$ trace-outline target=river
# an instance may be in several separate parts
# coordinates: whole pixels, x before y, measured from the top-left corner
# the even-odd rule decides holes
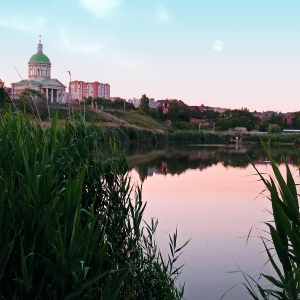
[[[226,145],[196,145],[182,146],[166,145],[162,147],[153,147],[131,148],[127,149],[127,160],[130,167],[133,181],[142,184],[142,193],[143,201],[147,202],[144,218],[148,222],[153,216],[159,220],[158,230],[156,238],[163,253],[168,253],[168,236],[177,228],[179,245],[190,239],[180,258],[178,265],[185,264],[179,281],[185,283],[185,298],[189,300],[213,300],[220,299],[225,292],[224,300],[230,300],[251,299],[243,285],[245,281],[239,269],[257,279],[261,272],[273,272],[267,263],[267,258],[260,240],[257,236],[264,233],[265,226],[262,222],[271,220],[269,200],[262,193],[264,187],[251,163],[252,162],[261,173],[272,173],[271,167],[262,147]],[[284,173],[284,158],[289,163],[297,183],[299,181],[298,164],[299,166],[298,150],[292,147],[279,149],[273,145],[269,147],[280,168]],[[252,227],[251,235],[247,243],[247,237]]]

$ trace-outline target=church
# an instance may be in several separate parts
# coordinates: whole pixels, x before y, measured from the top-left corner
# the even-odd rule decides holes
[[[11,84],[12,88],[11,92],[13,100],[18,100],[20,95],[26,88],[33,89],[40,92],[45,96],[49,103],[66,103],[66,87],[59,80],[51,78],[51,63],[49,59],[43,52],[43,46],[40,38],[37,48],[37,53],[31,56],[28,63],[28,79],[23,79],[19,82],[13,83]]]

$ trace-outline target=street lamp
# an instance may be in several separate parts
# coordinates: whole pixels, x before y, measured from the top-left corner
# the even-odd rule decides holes
[[[71,98],[72,100],[71,85],[71,73],[70,71],[66,71],[68,72],[70,77],[69,84],[69,100],[68,107],[69,115],[69,119],[71,119],[70,106],[70,105],[72,102]]]
[[[68,72],[70,77],[69,84],[69,100],[73,99],[72,98],[71,89],[71,72],[70,71],[66,71]]]

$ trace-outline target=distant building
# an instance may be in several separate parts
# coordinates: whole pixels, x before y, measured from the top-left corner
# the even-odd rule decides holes
[[[263,123],[267,121],[271,118],[272,115],[276,115],[278,114],[274,111],[267,111],[265,112],[255,112],[254,111],[253,116],[259,119],[261,123]]]
[[[110,97],[110,100],[113,102],[117,100],[125,101],[126,103],[126,99],[119,97]]]
[[[129,99],[128,98],[127,102],[133,104],[135,108],[139,108],[141,99],[140,98],[136,98],[134,97]],[[158,103],[156,103],[154,98],[149,98],[149,108],[156,109],[156,106],[157,108]]]
[[[294,115],[291,113],[284,113],[283,116],[283,121],[284,123],[289,125],[293,124]]]
[[[189,118],[190,123],[198,123],[196,124],[201,123],[201,119],[193,118]]]
[[[156,110],[160,110],[159,109],[163,111],[163,114],[167,114],[168,113],[169,103],[172,100],[167,99],[165,100],[158,100],[156,101],[157,105]]]
[[[65,94],[66,87],[60,81],[56,79],[51,79],[51,63],[49,59],[43,52],[43,46],[40,38],[37,48],[37,53],[31,56],[28,62],[28,78],[12,84],[11,85],[12,88],[11,93],[12,100],[18,100],[21,94],[23,94],[25,89],[33,89],[43,94],[50,103],[65,103],[66,99]]]
[[[157,109],[156,108],[158,104],[159,103],[156,103],[154,98],[150,98],[149,101],[149,107],[153,109]]]
[[[76,81],[71,81],[69,84],[69,89],[70,93],[69,97],[70,101],[76,100],[83,101],[85,97],[86,98],[90,97],[95,98],[99,98],[110,99],[110,86],[108,83],[92,82],[87,82],[75,80]]]
[[[233,131],[237,133],[248,133],[248,131],[246,127],[235,127]]]
[[[133,98],[128,99],[127,102],[133,104],[135,108],[139,108],[140,103],[140,99],[138,98],[133,97]]]
[[[202,106],[189,106],[190,111],[197,111],[202,112],[208,109],[202,104],[200,105]]]
[[[210,109],[216,112],[220,112],[218,113],[223,114],[227,109],[226,108],[216,107],[210,107]]]
[[[300,134],[300,130],[294,129],[285,129],[281,132],[284,134]]]
[[[12,88],[8,87],[4,87],[5,90],[9,96],[10,100],[12,96]]]
[[[255,112],[254,111],[253,116],[259,119],[261,123],[267,122],[273,115],[276,116],[277,116],[281,115],[283,123],[290,125],[294,124],[293,123],[294,116],[293,113],[283,113],[285,114],[278,113],[274,111],[267,111],[265,112]]]

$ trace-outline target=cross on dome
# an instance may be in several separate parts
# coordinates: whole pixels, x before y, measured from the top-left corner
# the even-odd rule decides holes
[[[37,53],[43,53],[43,46],[41,42],[41,35],[39,35],[39,42],[37,48]]]

